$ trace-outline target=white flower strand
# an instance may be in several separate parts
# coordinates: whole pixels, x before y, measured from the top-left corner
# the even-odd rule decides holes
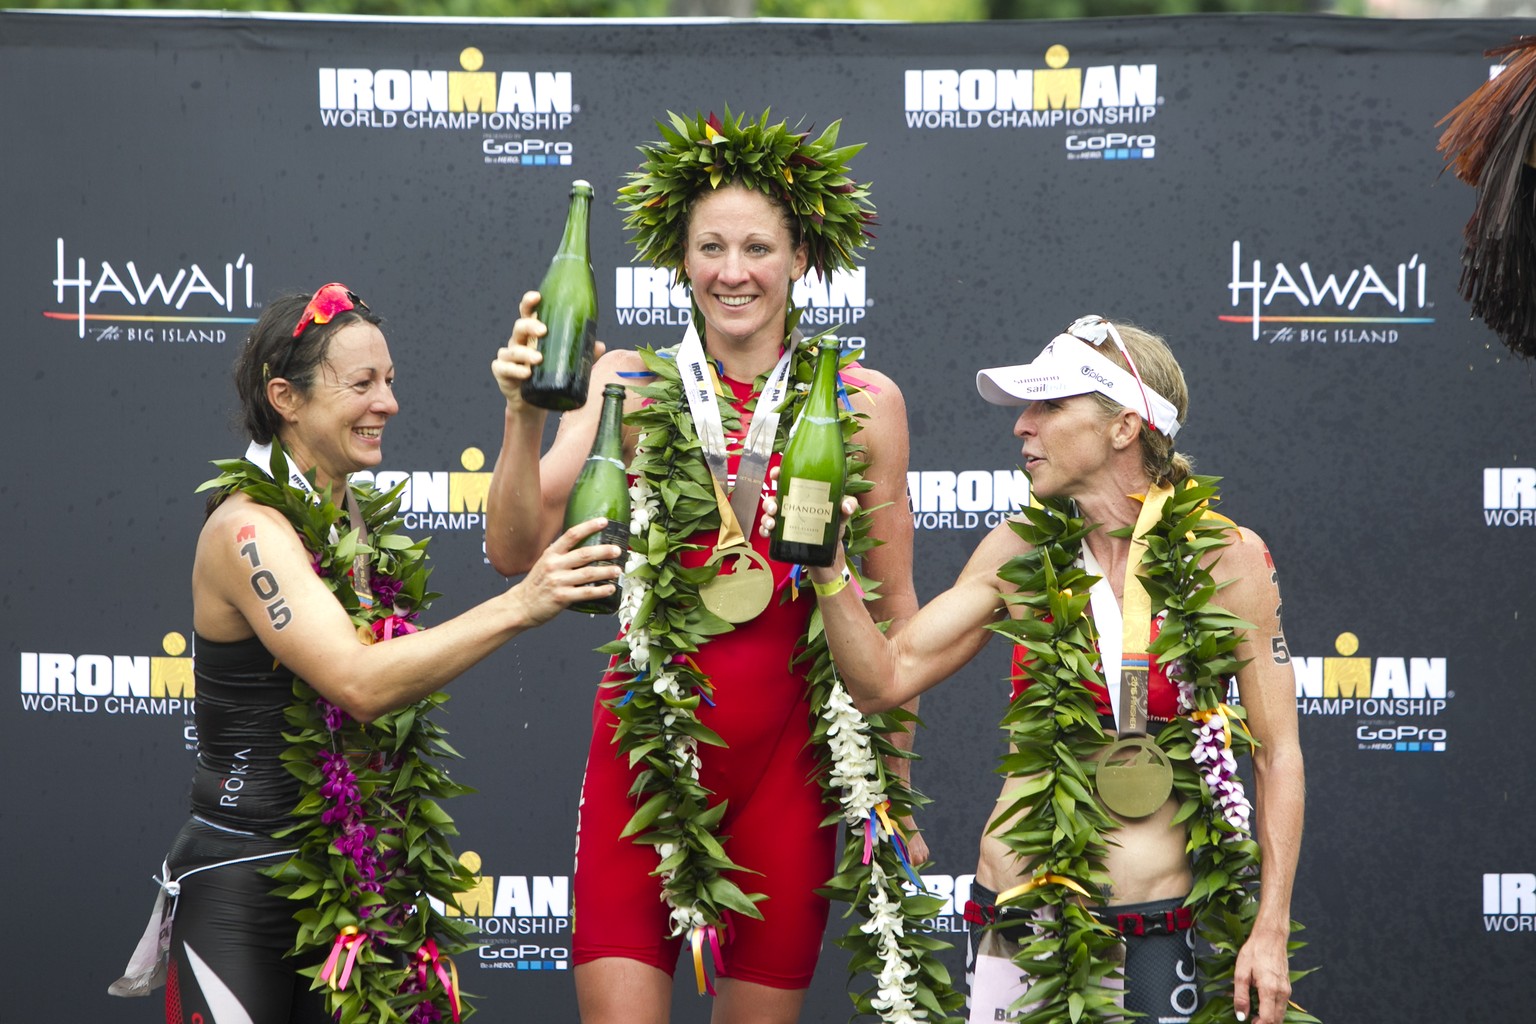
[[[878,841],[881,830],[873,823],[875,809],[886,802],[867,719],[858,711],[841,680],[834,675],[821,717],[827,725],[827,744],[831,759],[827,786],[837,786],[843,819],[849,827],[876,828]],[[877,857],[871,857],[866,909],[869,919],[859,927],[866,934],[877,935],[876,944],[882,966],[877,978],[877,997],[871,1002],[885,1024],[912,1024],[930,1019],[927,1010],[914,1004],[917,968],[908,961],[901,941],[906,923],[898,901],[890,899],[886,875]]]
[[[900,940],[904,933],[905,922],[898,902],[891,900],[887,890],[887,877],[877,859],[871,859],[868,904],[869,919],[859,928],[866,934],[875,935],[882,966],[877,978],[877,995],[871,1002],[886,1024],[914,1024],[928,1019],[927,1011],[914,1003],[917,985],[914,979],[917,969],[907,962]]]
[[[637,674],[647,671],[650,660],[650,638],[647,630],[635,627],[634,618],[650,589],[638,571],[648,563],[644,555],[631,551],[626,562],[618,619],[629,650],[628,669]],[[629,490],[631,513],[631,536],[643,536],[660,510],[659,496],[642,475],[638,475]],[[683,935],[708,923],[698,906],[677,904],[670,883],[676,871],[661,872],[664,897],[670,908],[671,936]],[[665,748],[667,756],[675,766],[677,775],[698,782],[701,764],[697,751],[697,741],[685,734],[672,734]],[[653,691],[663,699],[678,700],[684,695],[676,672],[662,670],[651,683]],[[677,851],[673,843],[661,843],[656,846],[657,859],[664,861]],[[663,727],[672,728],[683,711],[671,707],[662,717]]]
[[[885,795],[879,784],[878,766],[864,716],[858,711],[840,680],[834,680],[826,705],[820,716],[828,723],[827,740],[832,762],[829,774],[829,784],[837,787],[844,820],[850,826],[868,822],[871,812],[886,800]]]

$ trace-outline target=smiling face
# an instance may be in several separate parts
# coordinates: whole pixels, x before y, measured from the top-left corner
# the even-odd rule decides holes
[[[380,464],[383,426],[399,409],[393,392],[394,368],[383,333],[373,324],[358,321],[341,329],[331,338],[325,359],[319,367],[309,394],[301,395],[283,380],[274,380],[273,404],[286,422],[280,439],[300,468],[316,468],[319,482],[337,481],[349,473]]]
[[[783,211],[761,193],[737,186],[728,186],[696,198],[690,213],[684,268],[706,325],[706,339],[746,346],[771,342],[775,347],[783,343],[785,318],[791,285],[806,273],[807,259],[805,245],[795,246]]]
[[[1090,489],[1095,481],[1110,468],[1118,450],[1127,446],[1116,442],[1116,423],[1124,418],[1120,413],[1107,414],[1092,394],[1031,402],[1023,406],[1012,432],[1023,441],[1024,469],[1030,473],[1033,492],[1042,497],[1076,497]]]

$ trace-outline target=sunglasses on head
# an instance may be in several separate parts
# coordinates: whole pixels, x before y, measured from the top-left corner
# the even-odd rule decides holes
[[[1115,347],[1123,356],[1142,396],[1145,422],[1149,427],[1155,423],[1150,400],[1146,393],[1146,386],[1131,354],[1113,323],[1103,316],[1091,314],[1077,319],[1065,329],[1064,333],[1098,348],[1112,338]]]
[[[328,324],[337,314],[356,309],[369,312],[367,304],[354,292],[341,283],[331,282],[318,289],[305,307],[292,333],[293,339],[298,339],[310,324]],[[275,369],[265,364],[263,368],[265,379],[284,376],[296,344],[290,344],[284,353],[282,360]]]
[[[331,321],[339,313],[355,309],[367,311],[368,307],[358,295],[342,284],[334,282],[322,286],[314,295],[304,309],[293,332],[293,337],[298,338],[311,323],[325,324]]]

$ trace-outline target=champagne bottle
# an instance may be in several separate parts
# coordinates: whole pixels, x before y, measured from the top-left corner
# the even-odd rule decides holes
[[[589,217],[593,188],[586,180],[575,180],[572,185],[566,222],[560,245],[539,287],[541,298],[536,314],[548,329],[538,346],[544,357],[520,388],[524,400],[541,408],[564,411],[584,405],[593,358],[598,311],[595,281],[590,261]]]
[[[567,502],[565,521],[566,528],[599,516],[607,517],[608,525],[580,545],[616,544],[626,553],[628,548],[630,515],[629,486],[623,458],[622,420],[625,389],[622,384],[607,384],[603,390],[603,402],[598,430],[589,456],[578,476]],[[570,609],[591,614],[609,614],[618,611],[620,596],[617,587],[612,595],[572,604]],[[623,565],[625,556],[621,555],[617,564]],[[616,564],[606,560],[597,564]]]
[[[837,374],[840,350],[838,341],[826,338],[819,345],[811,388],[781,459],[778,481],[779,513],[771,535],[770,557],[776,560],[810,566],[828,566],[834,563],[840,539],[840,511],[846,484],[846,467],[842,428],[837,409]]]

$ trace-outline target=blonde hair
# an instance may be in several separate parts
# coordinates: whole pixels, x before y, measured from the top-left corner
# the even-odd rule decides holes
[[[1132,324],[1114,321],[1115,326],[1132,358],[1144,384],[1176,406],[1178,422],[1187,423],[1189,395],[1182,369],[1163,338]],[[1174,440],[1156,430],[1143,419],[1140,437],[1143,468],[1155,483],[1172,485],[1187,479],[1193,472],[1193,461],[1185,454],[1174,451]],[[1098,347],[1098,353],[1129,372],[1130,368],[1120,350],[1110,341]],[[1093,392],[1106,415],[1113,415],[1127,407],[1100,393]]]

